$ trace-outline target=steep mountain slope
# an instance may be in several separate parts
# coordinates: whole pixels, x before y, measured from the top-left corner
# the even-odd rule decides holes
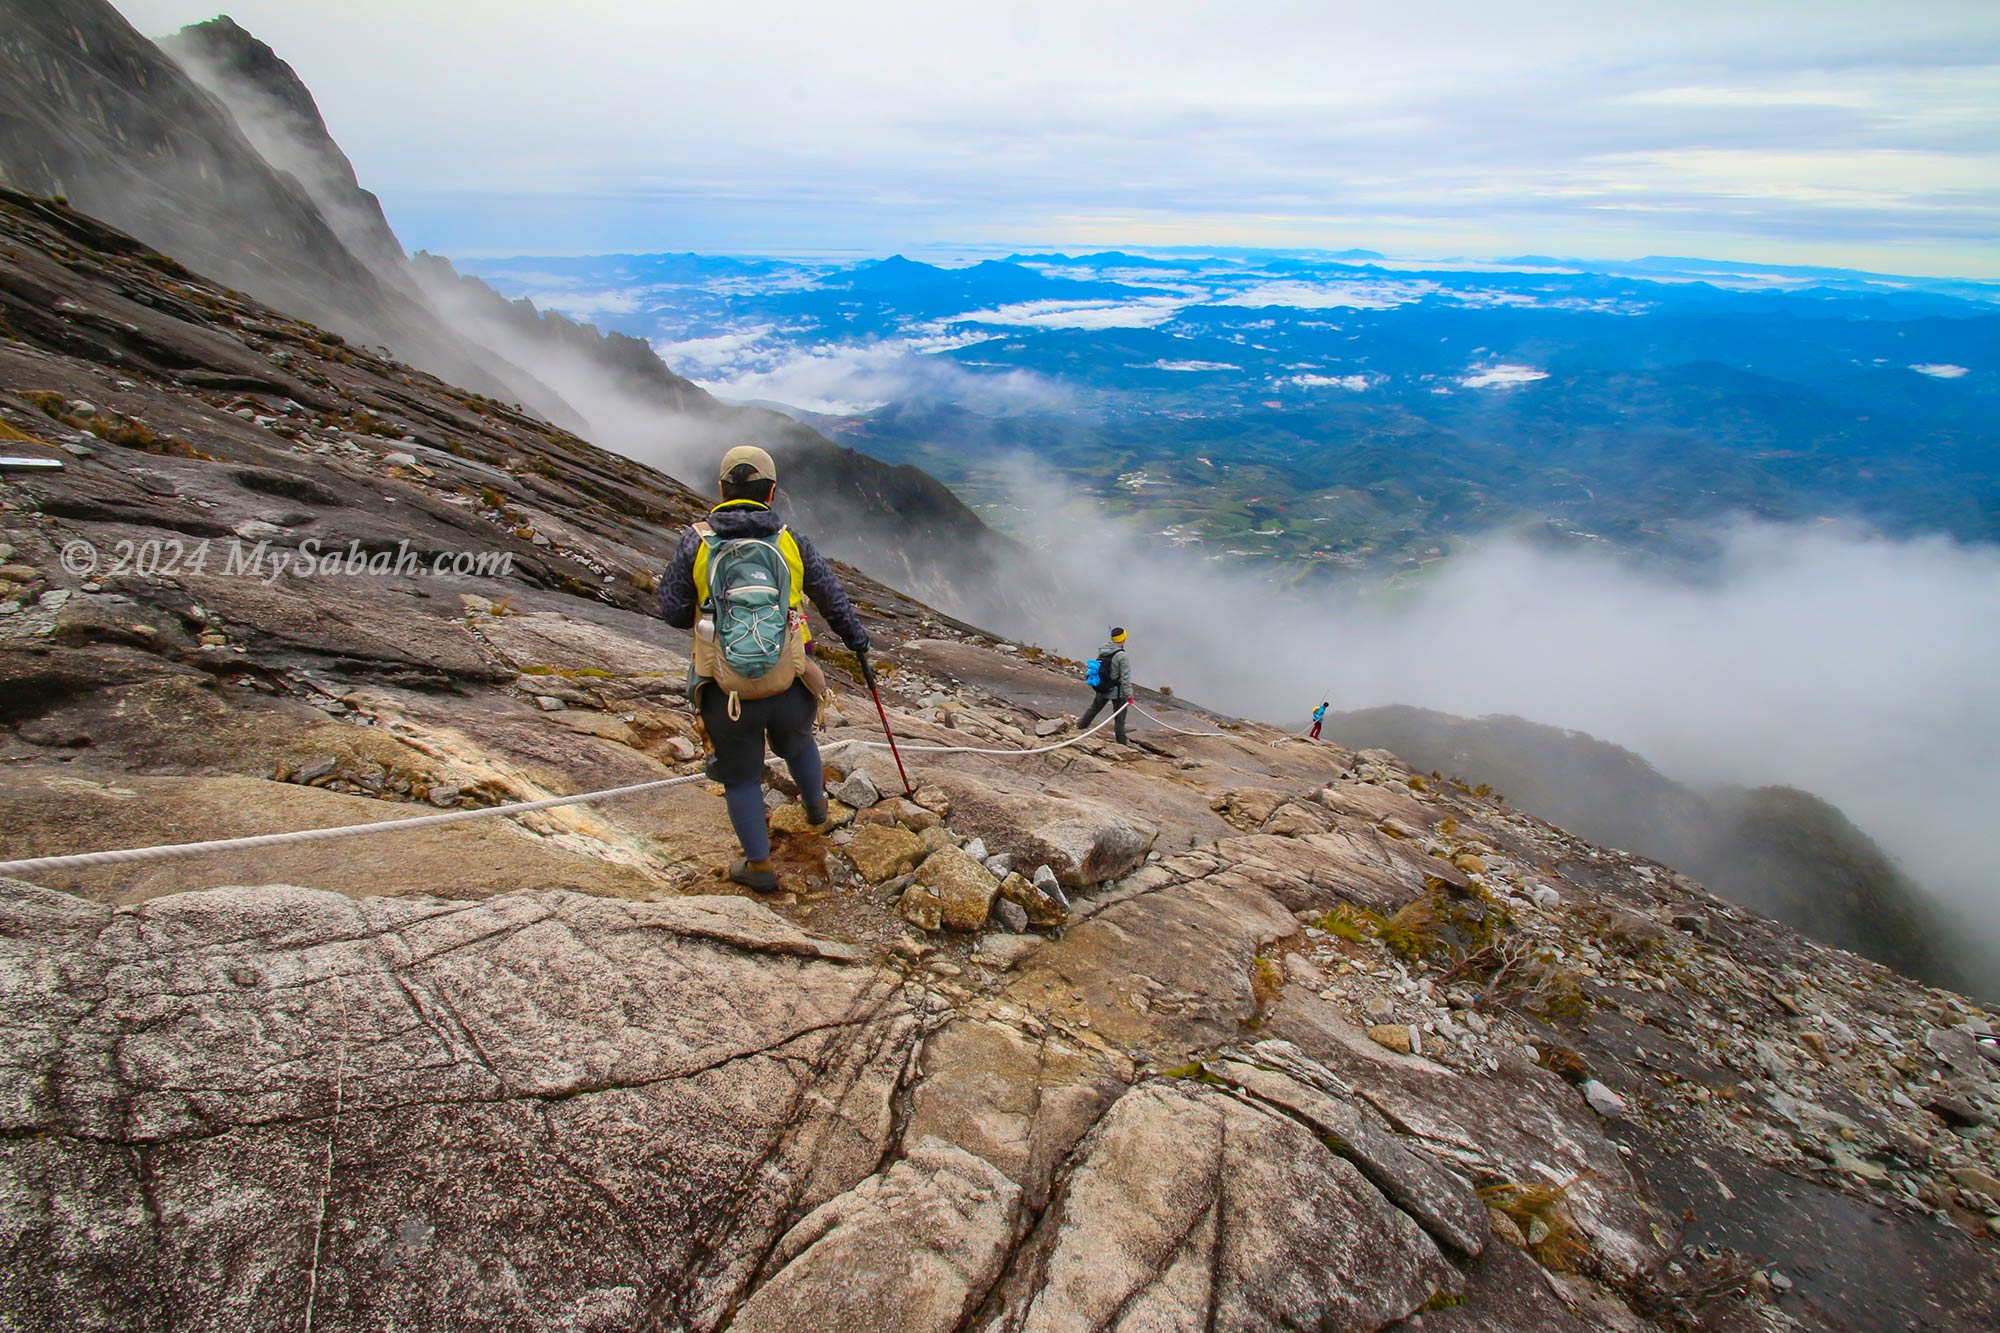
[[[898,587],[966,614],[1024,626],[1050,582],[1024,549],[992,532],[942,484],[914,468],[886,466],[775,413],[726,406],[668,368],[646,342],[503,299],[478,279],[462,277],[444,260],[427,254],[409,262],[373,195],[362,188],[302,80],[269,46],[226,18],[191,26],[166,42],[164,47],[233,112],[264,156],[300,180],[318,211],[383,282],[409,292],[458,333],[535,372],[514,377],[515,395],[536,410],[608,447],[701,484],[714,458],[733,443],[759,442],[781,463],[789,503],[801,522],[828,534],[823,543],[834,556],[857,562]],[[996,565],[1015,571],[1009,580],[988,577]]]
[[[865,696],[833,655],[837,829],[814,833],[775,786],[770,799],[784,891],[756,901],[718,877],[730,840],[719,799],[700,783],[503,819],[120,865],[42,868],[0,890],[0,1329],[373,1328],[1020,1331],[1333,1328],[1421,1333],[1920,1328],[1972,1333],[2000,1322],[2000,1051],[1989,1012],[1724,903],[1667,866],[1603,848],[1386,755],[1294,740],[1143,694],[1134,749],[1088,737],[1050,754],[936,753],[919,745],[1023,751],[1081,701],[1072,675],[849,573],[918,790],[903,800]],[[0,192],[0,436],[62,469],[0,476],[0,858],[359,823],[701,773],[680,689],[683,641],[649,614],[648,578],[699,499],[667,477],[237,296],[66,207]]]
[[[158,41],[160,48],[189,71],[195,81],[222,101],[236,123],[266,162],[293,176],[346,246],[376,273],[394,280],[406,257],[376,196],[361,186],[351,162],[327,130],[315,99],[290,65],[227,15],[189,26]]]
[[[2000,977],[1980,975],[1953,915],[1897,867],[1882,849],[1829,804],[1807,793],[1787,788],[1695,790],[1666,778],[1638,755],[1584,734],[1502,715],[1473,719],[1396,705],[1328,715],[1327,734],[1350,744],[1391,749],[1421,767],[1443,770],[1500,789],[1516,805],[1591,838],[1681,866],[1723,894],[1828,943],[1860,953],[1934,984],[1996,993]]]
[[[159,48],[139,35],[103,0],[0,0],[0,180],[34,191],[61,194],[195,268],[361,342],[386,345],[397,356],[488,396],[515,403],[643,461],[704,482],[713,459],[734,442],[764,442],[784,464],[798,519],[830,534],[825,548],[939,604],[1014,624],[1026,624],[1052,580],[1021,547],[993,533],[943,485],[916,470],[879,464],[779,415],[727,408],[667,369],[645,343],[516,307],[440,265],[411,266],[374,196],[363,189],[296,71],[241,26],[223,18],[192,26]],[[1016,571],[1010,580],[986,577],[996,565]]]
[[[229,113],[104,0],[0,0],[0,181],[36,193],[59,194],[205,273],[360,341],[383,343],[470,388],[515,398],[532,377],[448,329],[411,291],[390,281],[349,247],[297,178],[268,164]]]

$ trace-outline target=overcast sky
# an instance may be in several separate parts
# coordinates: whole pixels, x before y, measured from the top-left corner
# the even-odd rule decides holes
[[[906,0],[705,0],[233,0],[227,11],[296,66],[407,245],[463,255],[624,251],[886,252],[941,246],[1212,245],[1367,246],[1405,255],[1707,256],[2000,278],[2000,0],[1727,0],[1528,0],[1400,0],[1396,3],[993,0],[976,6]],[[136,27],[156,35],[216,13],[212,0],[117,0]]]

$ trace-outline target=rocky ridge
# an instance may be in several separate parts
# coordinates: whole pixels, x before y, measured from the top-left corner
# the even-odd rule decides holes
[[[1304,742],[1146,690],[1132,748],[1093,737],[1040,757],[929,753],[918,746],[1023,749],[1067,739],[1085,692],[1065,667],[849,573],[918,787],[906,798],[843,656],[826,655],[841,697],[824,737],[839,802],[833,827],[808,828],[774,771],[770,796],[783,891],[753,900],[718,876],[731,842],[718,799],[703,786],[444,829],[40,876],[0,885],[1,1328],[490,1326],[547,1329],[1986,1329],[2000,1316],[2000,1056],[1991,1013],[1725,903],[1661,863],[1599,847],[1387,753]],[[649,579],[699,499],[659,474],[231,294],[64,207],[0,195],[0,418],[6,451],[61,460],[62,471],[0,475],[0,856],[19,857],[379,819],[699,772],[678,638],[648,615]],[[228,549],[421,555],[424,572],[228,571]],[[65,567],[73,543],[137,552],[125,569]],[[511,554],[510,570],[429,572],[456,551]]]
[[[1883,849],[1830,804],[1806,792],[1784,787],[1694,789],[1663,776],[1637,754],[1580,733],[1508,716],[1464,718],[1403,705],[1329,715],[1328,726],[1351,742],[1390,749],[1425,767],[1477,777],[1508,793],[1517,804],[1597,841],[1625,847],[1684,868],[1723,894],[1830,944],[1856,951],[1932,984],[1988,995],[2000,986],[1963,918],[1903,872]]]
[[[778,413],[724,404],[664,365],[649,344],[511,301],[431,255],[413,263],[322,119],[311,91],[278,53],[227,17],[196,24],[156,44],[134,31],[107,0],[0,0],[0,184],[66,199],[213,278],[368,346],[670,472],[744,441],[770,446],[802,498],[802,516],[827,532],[827,550],[935,603],[1024,625],[1053,580],[1027,551],[989,528],[945,486],[914,467],[883,464]],[[997,565],[1011,569],[1011,580],[987,577]]]

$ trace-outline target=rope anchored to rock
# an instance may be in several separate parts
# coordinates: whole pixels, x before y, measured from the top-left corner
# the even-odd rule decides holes
[[[20,876],[48,871],[134,863],[413,830],[604,801],[704,780],[706,774],[696,773],[567,796],[416,817],[241,837],[44,857],[0,862],[0,876]],[[959,746],[905,746],[909,751],[939,754],[962,753],[1012,757],[1027,757],[1057,751],[1077,744],[1113,722],[1130,705],[1122,705],[1090,729],[1058,744],[1024,750],[1006,750]],[[829,749],[845,746],[888,749],[887,743],[856,740],[834,742]]]
[[[1147,709],[1135,703],[1131,706],[1139,712],[1169,730],[1185,736],[1227,738],[1229,733],[1221,731],[1192,731],[1179,727]]]
[[[703,780],[705,774],[697,773],[574,795],[417,817],[207,841],[85,853],[0,862],[0,875],[12,876],[52,870],[140,862],[218,852],[251,849],[433,827],[482,819],[529,813],[569,805],[606,800]]]
[[[1026,757],[1054,752],[1077,744],[1111,724],[1129,707],[1138,707],[1128,701],[1088,729],[1060,743],[1029,749],[999,749],[964,746],[903,745],[900,749],[914,753],[953,754],[972,754],[1008,757]],[[824,748],[857,747],[879,749],[891,748],[888,743],[855,739],[834,741]]]

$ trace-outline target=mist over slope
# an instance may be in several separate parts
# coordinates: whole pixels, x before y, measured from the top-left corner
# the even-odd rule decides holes
[[[75,205],[130,231],[182,262],[358,341],[386,343],[403,355],[477,391],[514,397],[538,393],[559,411],[554,395],[530,375],[450,328],[407,287],[349,246],[347,233],[332,224],[300,177],[266,160],[227,107],[102,0],[5,0],[0,5],[0,181],[30,192],[68,197]]]
[[[1230,710],[1297,724],[1324,698],[1341,711],[1402,703],[1468,716],[1502,713],[1587,732],[1633,751],[1681,784],[1801,788],[1833,803],[1922,886],[1965,915],[1985,957],[2000,960],[1996,889],[1982,830],[2000,778],[2000,549],[1937,538],[1893,539],[1850,528],[1742,523],[1714,530],[1715,560],[1697,568],[1498,538],[1385,590],[1310,594],[1185,553],[1154,549],[1022,477],[1024,508],[1043,524],[1042,540],[1063,551],[1082,599],[1050,627],[1063,652],[1092,652],[1110,619],[1130,627],[1137,678]]]
[[[1883,962],[1933,985],[1992,994],[2000,991],[2000,959],[1979,959],[1966,949],[1964,913],[1947,911],[1834,807],[1809,793],[1786,787],[1694,789],[1666,778],[1638,755],[1584,734],[1500,714],[1474,719],[1396,705],[1328,715],[1325,735],[1354,747],[1387,749],[1417,765],[1502,791],[1510,804],[1594,838],[1675,865],[1723,896],[1774,916],[1806,934]]]

